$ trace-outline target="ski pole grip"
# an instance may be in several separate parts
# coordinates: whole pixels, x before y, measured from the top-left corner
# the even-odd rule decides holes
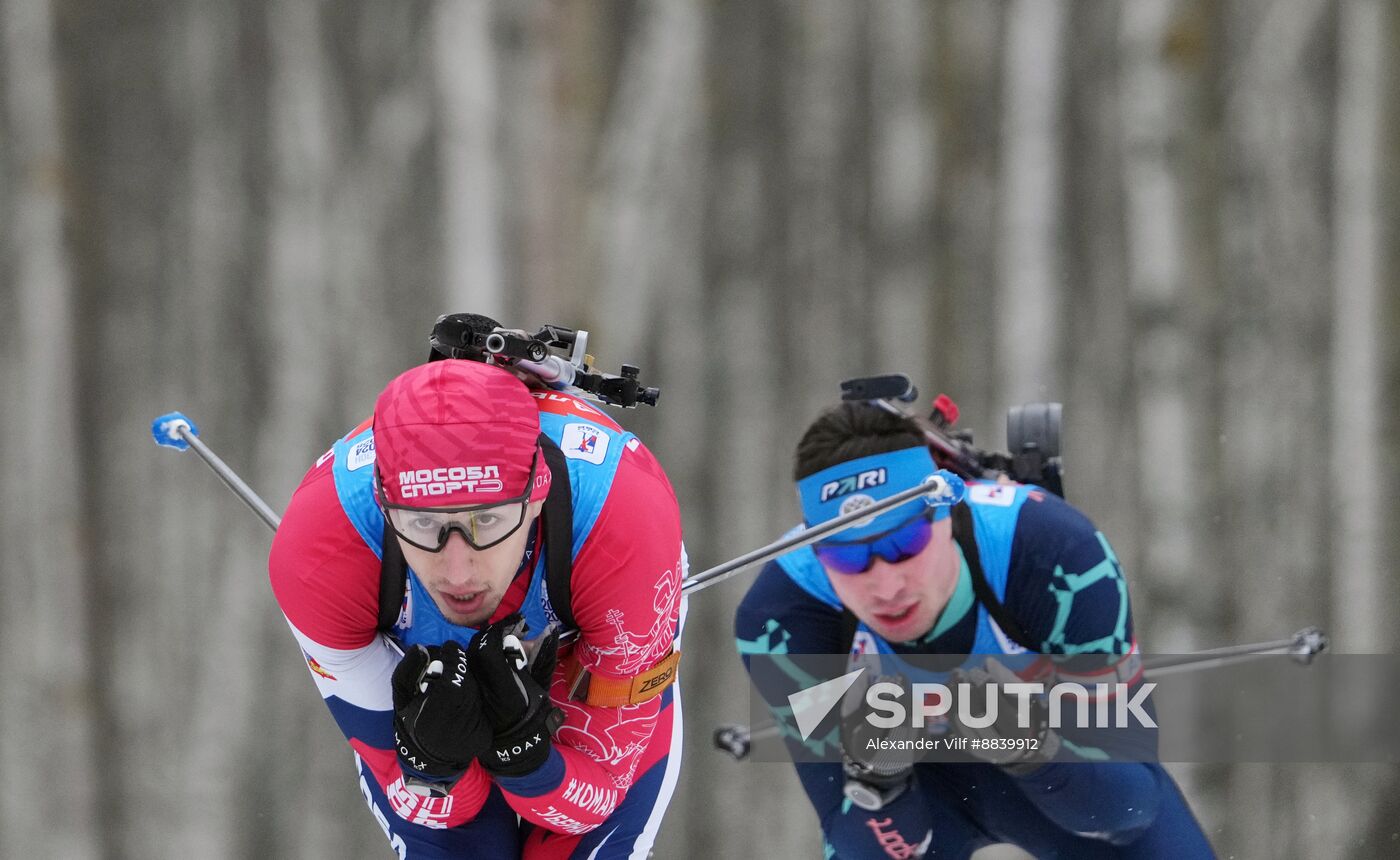
[[[715,748],[727,753],[736,761],[744,760],[749,754],[751,747],[750,731],[748,726],[737,724],[720,726],[714,731],[713,740]]]
[[[280,518],[238,475],[198,438],[198,429],[188,417],[179,412],[171,412],[156,418],[152,424],[152,433],[157,444],[181,451],[193,448],[196,453],[237,496],[243,501],[274,531],[280,526]]]
[[[180,412],[176,411],[168,413],[157,418],[152,422],[152,434],[157,444],[183,451],[190,447],[187,436],[197,437],[199,433],[197,426],[186,416]]]

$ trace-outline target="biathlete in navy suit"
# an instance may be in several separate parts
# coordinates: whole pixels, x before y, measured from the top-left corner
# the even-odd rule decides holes
[[[913,501],[767,565],[742,601],[735,620],[739,651],[751,673],[757,655],[873,653],[888,655],[989,655],[986,672],[1003,675],[1007,654],[1094,655],[1104,677],[1139,686],[1142,676],[1125,578],[1109,542],[1084,515],[1054,494],[1026,484],[970,481],[960,511]],[[967,763],[913,763],[892,779],[875,779],[847,758],[795,765],[821,825],[828,858],[966,858],[980,846],[1012,842],[1039,858],[1209,858],[1213,852],[1176,785],[1160,764],[1102,760],[1067,729],[1044,735],[1036,753],[974,752]],[[845,402],[821,415],[806,431],[796,451],[795,473],[806,524],[819,524],[851,509],[857,495],[865,504],[916,486],[936,469],[917,420],[864,403]],[[804,738],[794,727],[787,696],[812,682],[795,670],[787,683],[758,684],[789,745],[842,745],[840,731]],[[968,554],[1019,633],[1029,645],[1018,644],[995,621],[974,585]],[[973,533],[955,539],[954,522]]]

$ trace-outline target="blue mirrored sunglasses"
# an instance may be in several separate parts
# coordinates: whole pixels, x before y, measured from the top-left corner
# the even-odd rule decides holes
[[[825,567],[838,573],[851,575],[865,573],[873,566],[876,557],[897,565],[924,550],[931,541],[935,510],[930,508],[919,513],[889,530],[855,542],[822,542],[814,545],[814,550],[819,560]]]

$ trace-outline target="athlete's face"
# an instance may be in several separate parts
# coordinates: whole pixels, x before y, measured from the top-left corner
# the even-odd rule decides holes
[[[933,534],[928,546],[917,554],[898,563],[891,563],[877,556],[870,570],[857,574],[843,574],[827,568],[828,577],[841,602],[879,636],[889,641],[902,642],[920,638],[931,630],[954,590],[959,570],[958,556],[951,532],[951,518],[945,518],[932,524]]]
[[[532,502],[528,507],[524,524],[500,543],[483,550],[473,549],[458,531],[451,531],[445,546],[439,552],[430,552],[416,547],[399,538],[404,557],[447,620],[454,624],[476,628],[488,621],[500,603],[522,561],[527,540],[544,502]]]

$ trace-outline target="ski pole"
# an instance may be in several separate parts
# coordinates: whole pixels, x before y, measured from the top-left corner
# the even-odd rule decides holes
[[[920,484],[868,505],[805,529],[688,578],[682,584],[682,593],[689,594],[719,583],[750,566],[766,562],[848,528],[871,517],[920,497],[930,497],[931,504],[952,505],[962,500],[966,489],[962,479],[950,472],[939,470]],[[198,438],[198,428],[183,413],[173,412],[156,418],[152,425],[152,434],[158,444],[180,450],[193,448],[235,494],[275,531],[281,521],[257,494],[229,467]]]
[[[155,419],[152,424],[152,434],[157,444],[181,451],[192,448],[218,476],[232,492],[246,504],[275,532],[280,524],[280,519],[264,501],[224,462],[198,438],[198,428],[192,421],[180,412],[172,412]]]
[[[1299,665],[1310,666],[1314,658],[1329,646],[1328,636],[1319,627],[1309,626],[1297,631],[1290,638],[1245,645],[1227,646],[1184,655],[1165,655],[1154,660],[1144,659],[1144,677],[1149,673],[1155,678],[1167,675],[1218,667],[1242,660],[1274,653],[1288,653]],[[715,729],[712,739],[715,748],[727,753],[737,761],[745,759],[749,755],[753,741],[780,735],[780,725],[775,721],[768,721],[752,728],[744,724],[722,724]]]
[[[832,534],[845,530],[882,512],[899,506],[920,497],[930,497],[930,505],[953,505],[961,501],[965,493],[965,484],[961,478],[950,472],[940,470],[929,476],[920,484],[858,509],[801,530],[781,539],[689,577],[681,583],[682,594],[689,595],[724,581],[748,567],[770,561],[780,556],[816,542]],[[576,630],[561,633],[560,642],[565,644],[578,634]]]
[[[1155,677],[1228,665],[1245,659],[1272,654],[1288,654],[1301,665],[1310,665],[1315,657],[1329,646],[1328,636],[1319,627],[1309,626],[1294,633],[1290,638],[1252,644],[1220,647],[1185,655],[1168,655],[1143,659],[1144,671]]]
[[[762,563],[841,531],[882,512],[923,496],[933,497],[932,504],[955,504],[962,500],[966,489],[962,479],[950,472],[940,470],[926,479],[922,484],[796,533],[688,578],[682,584],[682,593],[687,594],[715,585],[752,565]],[[188,417],[179,412],[172,412],[153,420],[152,435],[158,444],[182,451],[192,447],[227,486],[276,532],[281,520],[260,497],[225,463],[198,438],[198,428]],[[578,631],[570,629],[560,636],[561,644],[576,637]]]
[[[937,505],[953,505],[961,501],[965,492],[963,480],[950,472],[940,470],[927,478],[918,486],[912,487],[866,506],[801,530],[793,534],[687,578],[682,584],[682,592],[687,595],[724,581],[747,567],[769,561],[794,550],[810,545],[830,535],[844,530],[883,511],[894,508],[922,496],[930,497],[930,503]]]

